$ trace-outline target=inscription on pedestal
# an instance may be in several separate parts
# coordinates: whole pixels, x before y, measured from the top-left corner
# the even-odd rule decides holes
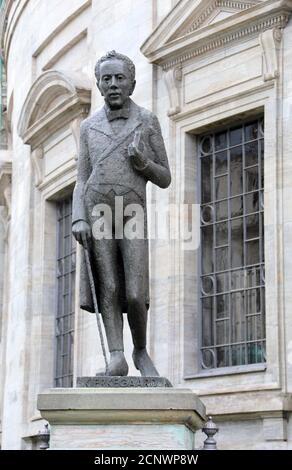
[[[102,388],[127,388],[132,387],[137,388],[150,387],[154,388],[161,387],[172,387],[172,385],[168,379],[164,377],[144,377],[128,376],[124,377],[118,376],[96,376],[94,377],[81,377],[77,378],[77,387]]]

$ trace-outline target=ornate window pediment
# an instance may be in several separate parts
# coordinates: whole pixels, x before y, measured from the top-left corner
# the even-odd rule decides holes
[[[44,150],[43,146],[45,141],[62,129],[69,125],[75,143],[76,151],[74,157],[77,158],[79,139],[79,130],[81,120],[85,118],[89,111],[91,99],[91,85],[87,77],[79,73],[78,75],[71,74],[69,76],[63,72],[54,70],[49,70],[38,77],[32,86],[23,105],[18,124],[18,133],[24,143],[31,145],[31,158],[35,173],[35,183],[37,187],[42,183],[45,175],[44,166]]]
[[[33,149],[39,146],[45,139],[49,135],[55,132],[66,124],[73,121],[79,116],[87,114],[90,106],[91,89],[91,85],[87,77],[78,74],[78,76],[72,75],[69,77],[64,73],[59,71],[51,70],[42,74],[35,82],[32,86],[28,94],[22,109],[18,125],[18,133],[25,143],[31,145]]]
[[[227,18],[235,14],[246,10],[262,2],[259,0],[244,0],[240,1],[228,0],[210,0],[206,1],[200,2],[187,19],[170,39],[173,40],[184,36],[194,31],[211,25]]]
[[[153,63],[161,65],[165,70],[201,55],[206,54],[215,49],[227,45],[236,40],[242,40],[248,36],[259,35],[267,30],[274,28],[285,28],[292,10],[292,3],[288,0],[180,0],[170,13],[166,16],[144,43],[141,48],[142,53]]]

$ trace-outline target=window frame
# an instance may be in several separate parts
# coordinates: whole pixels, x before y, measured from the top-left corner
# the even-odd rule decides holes
[[[56,298],[54,347],[54,387],[64,387],[69,388],[73,387],[74,379],[74,349],[75,323],[76,315],[75,308],[76,286],[76,243],[73,238],[72,231],[70,234],[72,217],[72,193],[56,201]],[[70,256],[69,287],[68,295],[70,299],[71,310],[70,313],[64,313],[59,315],[60,278],[63,278],[63,274],[59,275],[58,262]],[[60,369],[64,370],[64,364],[58,354],[58,329],[57,325],[59,320],[63,319],[62,324],[66,316],[70,317],[70,323],[73,325],[67,333],[61,332],[62,338],[62,347],[63,349],[63,344],[65,334],[71,342],[70,335],[73,332],[73,344],[69,346],[69,341],[67,346],[68,366],[68,373],[66,374],[58,375],[57,373]],[[67,216],[71,217],[69,224],[70,229],[68,233],[63,231],[62,242],[60,239],[60,235],[61,231],[60,226],[60,220],[65,221]],[[65,250],[64,245],[64,240],[66,236],[70,236],[71,242],[70,254],[60,253],[60,245],[63,244],[62,250]],[[64,205],[69,199],[71,203],[68,214],[63,215],[59,217],[60,206],[63,205],[62,211],[64,209]],[[72,260],[75,255],[75,269],[72,270]],[[71,385],[66,384],[67,378]],[[64,284],[62,279],[62,289],[64,289]],[[72,277],[74,278],[74,285],[72,284]],[[62,296],[64,296],[64,292],[62,290]],[[68,234],[64,236],[64,232]],[[62,308],[64,308],[64,304],[63,302]],[[61,383],[58,384],[59,379]],[[70,374],[70,370],[73,372]]]
[[[171,156],[175,170],[173,174],[171,199],[177,204],[188,203],[197,203],[197,168],[195,164],[198,157],[196,149],[196,136],[221,122],[235,121],[235,117],[243,119],[261,113],[265,114],[265,160],[264,164],[265,186],[265,255],[266,277],[266,313],[267,363],[261,366],[246,365],[226,368],[218,373],[212,370],[202,371],[199,365],[198,345],[199,333],[197,294],[197,251],[185,252],[181,241],[174,242],[172,250],[177,261],[173,271],[172,289],[178,294],[169,306],[171,316],[177,319],[168,327],[172,340],[172,347],[169,353],[169,362],[174,371],[171,377],[196,391],[203,396],[225,393],[235,393],[243,391],[275,390],[281,387],[281,364],[282,358],[281,337],[283,340],[283,294],[281,283],[284,275],[282,262],[283,250],[278,227],[283,225],[283,216],[276,203],[276,199],[281,206],[281,197],[277,199],[278,185],[282,183],[279,173],[283,160],[279,139],[282,131],[282,125],[277,106],[277,94],[272,82],[263,83],[258,81],[257,85],[247,91],[237,93],[212,102],[203,108],[195,109],[191,107],[179,115],[177,119],[173,120],[172,133],[175,142]]]
[[[266,366],[266,360],[255,362],[247,362],[248,358],[248,342],[247,338],[239,342],[245,351],[245,364],[232,364],[232,348],[235,344],[231,337],[231,330],[232,326],[231,319],[231,294],[232,290],[230,284],[228,290],[224,293],[228,295],[229,313],[229,320],[228,324],[229,332],[229,341],[224,346],[220,345],[223,349],[228,349],[229,365],[218,366],[217,355],[218,343],[214,336],[213,342],[209,349],[215,351],[214,361],[214,365],[209,367],[203,367],[203,349],[207,349],[203,344],[203,297],[201,285],[204,276],[202,268],[202,244],[201,242],[197,261],[198,269],[198,290],[197,295],[199,310],[199,354],[199,373],[210,373],[213,375],[220,375],[230,369],[231,373],[240,372],[242,367],[248,367],[252,366],[252,370],[265,370]],[[202,202],[202,160],[209,155],[212,159],[212,179],[213,193],[215,190],[215,183],[218,175],[214,173],[214,159],[218,153],[214,146],[211,151],[203,155],[201,145],[204,138],[211,134],[213,145],[215,135],[226,131],[229,136],[229,131],[234,128],[241,127],[242,137],[240,147],[244,146],[248,143],[257,141],[259,147],[261,139],[265,142],[264,128],[257,138],[245,142],[244,135],[244,129],[247,124],[257,121],[260,130],[260,121],[264,123],[265,115],[262,111],[243,118],[234,115],[235,122],[231,121],[221,125],[217,123],[212,124],[208,130],[200,134],[196,138],[197,172],[197,196],[200,206],[200,215],[203,206],[210,207],[218,203],[215,194],[210,202]],[[228,156],[226,172],[228,180],[227,195],[224,199],[227,203],[227,214],[228,234],[233,219],[231,216],[229,201],[233,199],[236,195],[230,193],[229,186],[230,170],[230,160]],[[259,220],[259,253],[264,247],[264,224]],[[264,333],[260,343],[265,344],[265,352],[266,350],[266,338],[265,311],[261,315],[261,321],[264,325]],[[261,164],[260,148],[258,151],[258,177],[260,182],[264,168]],[[245,265],[234,268],[230,265],[226,272],[228,272],[228,277],[232,275],[232,272],[250,268]],[[265,304],[265,284],[263,280],[263,287],[260,285],[260,290],[261,304]],[[257,192],[260,196],[264,197],[265,184],[258,184]],[[217,310],[215,309],[213,296],[210,297],[206,296],[205,299],[211,298],[213,315],[217,318]],[[230,145],[229,140],[226,144],[225,151],[229,153],[237,145]],[[265,267],[265,257],[262,263],[260,255],[257,265],[261,267],[261,274]],[[242,214],[243,226],[243,233],[245,233],[245,220],[247,216],[244,209]],[[239,196],[244,198],[248,192],[244,186]],[[217,245],[212,244],[212,257],[216,256]],[[229,234],[228,238],[229,258],[231,257],[231,240]],[[264,205],[261,210],[259,198],[259,206],[257,214],[264,214]],[[245,156],[240,169],[243,171],[250,166],[245,166]],[[217,269],[213,272],[212,277],[218,277]],[[202,236],[202,221],[200,216],[200,233]],[[246,288],[242,288],[238,292],[246,294]],[[243,250],[245,253],[245,246],[246,241],[244,236],[243,241]],[[210,226],[217,225],[217,218]],[[246,313],[241,313],[240,317],[244,316],[246,321]],[[207,227],[209,224],[205,222],[204,226]],[[217,299],[217,290],[214,296]],[[244,294],[244,303],[247,298]],[[242,172],[242,181],[244,180]],[[214,231],[212,231],[214,240]],[[257,343],[261,340],[256,340]]]

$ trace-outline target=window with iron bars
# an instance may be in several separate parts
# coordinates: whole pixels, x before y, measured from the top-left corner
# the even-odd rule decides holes
[[[265,362],[265,285],[264,260],[264,117],[255,119],[199,136],[199,150],[201,185],[201,259],[200,300],[202,320],[201,349],[201,368],[206,369],[261,363]]]
[[[57,312],[56,316],[55,371],[55,387],[73,387],[73,355],[74,333],[74,319],[75,275],[76,253],[76,242],[72,235],[72,231],[71,227],[72,221],[72,196],[71,196],[57,203],[57,242],[58,247],[57,254]]]

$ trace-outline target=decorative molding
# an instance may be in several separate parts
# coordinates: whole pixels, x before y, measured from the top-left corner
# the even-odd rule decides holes
[[[83,39],[87,37],[87,28],[81,31],[72,38],[59,49],[58,50],[56,54],[51,57],[50,57],[49,61],[45,63],[45,64],[42,68],[43,72],[53,68],[58,61],[67,53],[69,49],[71,49],[76,45]]]
[[[226,97],[215,100],[210,102],[210,104],[204,104],[196,107],[195,110],[192,107],[186,110],[182,110],[180,113],[173,116],[172,119],[178,122],[187,119],[196,115],[204,112],[215,106],[222,108],[230,103],[230,96],[227,95]],[[274,85],[272,81],[264,82],[256,85],[249,88],[248,93],[245,91],[236,92],[232,97],[232,99],[240,99],[244,96],[245,97],[254,95],[257,93],[259,94],[264,91],[273,88]],[[253,101],[253,109],[258,109],[263,110],[262,99]],[[249,117],[251,114],[250,109],[246,117]],[[221,123],[225,124],[225,121],[220,119]],[[228,119],[225,125],[228,125]],[[240,114],[243,116],[243,113]]]
[[[164,72],[164,78],[168,93],[170,105],[168,112],[168,116],[170,117],[180,112],[181,110],[181,106],[180,87],[182,79],[182,71],[180,66],[168,70]]]
[[[4,0],[1,7],[0,26],[0,43],[4,58],[5,62],[7,60],[12,39],[13,35],[15,31],[19,20],[29,1],[30,0]]]
[[[4,221],[4,228],[5,232],[4,239],[6,242],[8,239],[10,225],[11,215],[11,199],[12,195],[11,180],[11,175],[9,178],[9,183],[8,185],[3,192],[6,205],[6,218]]]
[[[23,139],[24,143],[31,145],[33,149],[43,143],[46,138],[73,120],[78,116],[83,116],[89,111],[91,96],[91,85],[89,80],[81,74],[68,76],[62,72],[54,70],[50,70],[39,76],[32,86],[27,96],[21,112],[17,128],[19,136]]]
[[[9,220],[10,219],[11,213],[11,199],[12,193],[11,189],[12,179],[10,174],[8,177],[8,183],[6,187],[3,191],[3,193],[6,205],[8,216]]]
[[[219,48],[223,48],[234,42],[245,40],[249,37],[253,38],[271,29],[284,29],[288,22],[292,11],[292,0],[269,0],[258,2],[220,0],[212,2],[180,0],[177,5],[162,21],[144,43],[141,48],[142,53],[148,58],[150,62],[162,66],[165,71],[199,56],[209,54]],[[238,7],[238,11],[222,20],[207,25],[203,28],[196,29],[210,14],[210,7],[215,8],[219,4],[223,7]]]
[[[58,24],[55,29],[53,29],[50,33],[45,39],[37,48],[33,53],[33,57],[36,58],[45,50],[48,45],[54,41],[56,37],[59,33],[64,31],[69,24],[73,21],[87,9],[91,7],[92,0],[84,0],[86,1],[82,4],[75,10],[70,14],[64,18],[65,19]],[[86,29],[85,35],[88,33]]]
[[[15,31],[25,9],[29,2],[29,0],[3,0],[0,11],[0,49],[2,49],[5,61],[7,60]],[[38,49],[34,52],[33,56],[36,56],[41,53],[50,42],[53,41],[57,34],[65,29],[77,16],[82,14],[82,12],[91,6],[92,0],[84,0],[83,4],[79,5],[77,9],[71,12],[69,11],[66,17],[45,39],[38,47]]]
[[[7,209],[5,206],[1,206],[0,204],[0,220],[2,224],[4,231],[4,237],[1,233],[1,237],[3,236],[4,241],[6,241],[8,240],[9,226],[9,221],[7,215]]]
[[[31,157],[34,170],[35,184],[36,188],[37,187],[42,183],[43,179],[43,147],[41,146],[34,149],[31,153]]]
[[[80,126],[81,122],[87,115],[89,110],[85,105],[81,110],[80,116],[71,121],[70,126],[71,131],[75,142],[76,148],[76,155],[75,153],[74,158],[77,162],[79,152],[80,136]]]
[[[11,160],[0,161],[0,206],[4,207],[0,214],[2,222],[4,226],[5,234],[4,238],[7,242],[9,229],[11,214],[11,195],[12,173],[12,164]]]
[[[229,9],[235,13],[239,11],[243,11],[248,9],[258,4],[260,2],[258,1],[245,2],[243,1],[221,0],[214,0],[206,9],[195,21],[189,29],[187,30],[185,34],[189,34],[203,25],[204,23],[216,9],[225,8]]]
[[[0,10],[0,49],[3,54],[4,38],[4,36],[6,32],[8,24],[8,18],[13,5],[13,0],[2,0]]]
[[[66,163],[63,168],[61,173],[55,172],[48,178],[44,178],[42,182],[38,187],[39,191],[46,192],[46,197],[48,194],[52,196],[57,193],[57,185],[61,190],[71,185],[71,184],[75,184],[76,180],[76,160],[72,160]],[[65,179],[66,183],[63,185],[62,183]]]
[[[79,140],[79,129],[80,123],[89,113],[91,97],[91,85],[88,79],[81,74],[68,76],[62,72],[54,70],[50,70],[40,75],[31,88],[27,96],[20,114],[17,130],[24,143],[31,145],[31,159],[35,177],[35,185],[38,189],[42,183],[44,178],[43,161],[44,152],[43,145],[47,139],[65,126],[70,126],[76,145],[76,152],[75,159],[77,159]]]
[[[0,162],[0,204],[2,205],[6,205],[10,212],[10,203],[9,199],[7,196],[6,188],[11,186],[12,168],[12,161],[9,159],[1,161]]]
[[[199,47],[193,49],[188,52],[181,55],[172,60],[166,61],[163,65],[163,70],[167,70],[180,64],[188,60],[192,59],[196,57],[212,51],[228,44],[235,41],[240,40],[248,36],[252,36],[270,29],[270,28],[283,29],[287,24],[289,20],[290,15],[286,14],[287,15],[283,14],[246,27],[237,31],[225,35],[206,43]]]
[[[260,44],[262,49],[263,61],[263,70],[264,80],[267,81],[275,79],[279,77],[279,51],[281,43],[282,37],[282,31],[278,28],[274,28],[264,32],[260,34],[259,39]]]

